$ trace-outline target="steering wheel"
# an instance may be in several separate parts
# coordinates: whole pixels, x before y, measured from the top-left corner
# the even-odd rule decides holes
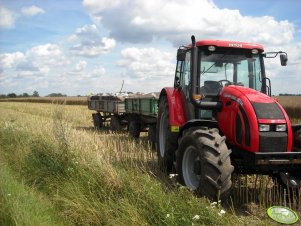
[[[231,85],[232,83],[232,82],[226,79],[223,79],[218,81],[222,87],[223,85],[224,87],[223,82],[225,82],[225,86]]]

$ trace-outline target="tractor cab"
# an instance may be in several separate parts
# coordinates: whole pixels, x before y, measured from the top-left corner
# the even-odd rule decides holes
[[[287,57],[286,53],[280,52],[264,53],[263,46],[258,44],[253,44],[241,42],[208,40],[204,40],[188,46],[183,46],[178,49],[177,58],[177,63],[174,88],[180,88],[183,92],[183,98],[192,103],[187,106],[186,115],[190,119],[195,118],[195,111],[193,105],[197,105],[201,110],[197,112],[197,118],[210,118],[214,114],[214,110],[218,109],[220,106],[217,102],[221,91],[224,87],[232,85],[250,88],[265,94],[271,96],[271,87],[270,80],[265,76],[264,57],[275,57],[280,53],[281,65],[286,65]]]

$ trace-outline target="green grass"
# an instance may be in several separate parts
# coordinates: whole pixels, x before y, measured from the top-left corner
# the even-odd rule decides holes
[[[51,202],[41,194],[32,189],[24,184],[23,182],[16,179],[15,176],[7,166],[1,164],[0,169],[0,225],[57,225],[66,225],[66,223],[57,213],[57,211]]]
[[[0,211],[0,225],[170,225],[274,225],[264,213],[265,209],[258,207],[258,213],[248,214],[240,208],[235,209],[226,208],[226,215],[219,216],[222,207],[218,205],[212,205],[204,198],[197,197],[190,191],[159,171],[155,154],[144,141],[136,142],[128,138],[127,134],[113,134],[106,131],[96,131],[91,128],[90,116],[91,112],[80,106],[61,106],[45,104],[0,103]]]

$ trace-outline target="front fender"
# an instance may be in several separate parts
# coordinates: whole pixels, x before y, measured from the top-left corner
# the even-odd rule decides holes
[[[173,88],[169,87],[165,87],[167,88],[163,88],[160,94],[159,100],[158,103],[160,103],[160,100],[162,96],[166,96],[168,101],[169,111],[169,122],[171,127],[174,127],[179,129],[181,127],[185,124],[186,120],[184,109],[184,104],[181,97],[181,91],[178,89]]]

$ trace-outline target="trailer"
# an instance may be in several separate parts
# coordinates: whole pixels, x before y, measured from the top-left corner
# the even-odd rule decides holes
[[[106,121],[110,121],[110,129],[113,131],[117,131],[121,130],[122,126],[124,123],[124,116],[125,112],[124,101],[124,97],[115,95],[106,95],[98,94],[100,95],[89,96],[88,99],[88,109],[96,111],[96,112],[92,114],[92,115],[94,127],[98,129],[102,128],[104,124]]]
[[[122,95],[118,94],[114,95],[96,95],[88,97],[88,109],[96,111],[92,115],[94,127],[98,129],[103,127],[104,122],[110,122],[110,131],[122,131],[125,127],[128,131],[130,136],[136,139],[140,138],[140,132],[148,132],[148,138],[154,148],[156,137],[156,126],[158,110],[158,101],[159,93],[155,93],[143,94],[137,93],[139,94],[130,94]]]

